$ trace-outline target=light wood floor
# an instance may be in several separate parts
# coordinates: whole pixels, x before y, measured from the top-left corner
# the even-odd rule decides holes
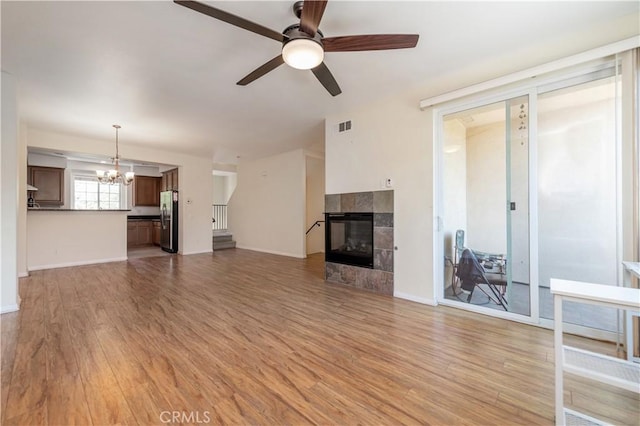
[[[163,250],[158,246],[153,245],[151,246],[133,247],[127,249],[127,258],[130,260],[141,258],[153,257],[164,256],[169,256],[173,255]],[[178,255],[172,254],[176,257]]]
[[[20,281],[21,311],[2,315],[1,405],[3,425],[132,424],[161,424],[176,414],[186,423],[287,425],[494,424],[551,424],[553,420],[553,347],[551,331],[444,307],[436,308],[325,283],[322,278],[322,257],[300,260],[236,249],[203,255],[156,257],[99,265],[40,271]],[[619,424],[638,424],[640,402],[636,396],[569,377],[564,399],[575,407]],[[614,352],[614,346],[570,337],[572,344]]]

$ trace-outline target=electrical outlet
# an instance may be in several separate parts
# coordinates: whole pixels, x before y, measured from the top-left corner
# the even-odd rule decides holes
[[[385,181],[385,187],[390,188],[393,186],[393,182],[392,178],[387,178]]]

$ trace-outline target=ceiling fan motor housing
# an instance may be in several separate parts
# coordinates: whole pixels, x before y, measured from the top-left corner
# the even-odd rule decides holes
[[[314,41],[323,46],[322,42],[323,34],[319,29],[316,32],[315,36],[312,37],[308,34],[301,30],[299,24],[293,24],[288,27],[283,31],[283,35],[285,35],[285,39],[283,42],[283,47],[290,41],[303,38]]]

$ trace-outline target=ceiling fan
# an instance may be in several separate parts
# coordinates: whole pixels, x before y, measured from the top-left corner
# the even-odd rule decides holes
[[[214,7],[195,1],[173,0],[178,4],[209,16],[282,43],[282,53],[256,69],[236,83],[245,86],[285,63],[297,69],[310,69],[320,82],[333,97],[340,94],[341,90],[335,79],[323,61],[325,52],[361,51],[412,48],[416,46],[419,36],[415,34],[385,34],[325,37],[318,28],[328,1],[314,0],[296,1],[292,9],[301,22],[286,27],[281,33]]]

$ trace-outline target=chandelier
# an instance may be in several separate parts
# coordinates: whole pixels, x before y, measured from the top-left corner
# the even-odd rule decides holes
[[[129,185],[133,182],[134,176],[134,172],[130,171],[122,174],[119,169],[119,165],[118,136],[118,131],[122,126],[115,124],[113,126],[116,130],[116,156],[112,159],[116,168],[111,170],[107,172],[99,170],[96,171],[97,177],[100,183],[116,184],[120,184]]]

